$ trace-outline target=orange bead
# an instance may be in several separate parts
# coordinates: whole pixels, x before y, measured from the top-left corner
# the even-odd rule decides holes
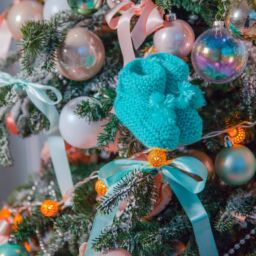
[[[13,230],[17,231],[18,227],[18,225],[22,223],[23,219],[22,215],[20,213],[16,213],[13,219]]]
[[[31,252],[31,247],[29,243],[28,242],[24,242],[23,245],[23,246],[26,250],[27,252]]]
[[[246,137],[246,135],[245,130],[241,127],[235,127],[237,128],[233,128],[229,129],[228,134],[231,140],[234,144],[239,144],[243,142],[244,142],[244,141]]]
[[[42,202],[40,209],[41,213],[46,217],[55,217],[59,212],[59,203],[53,200],[46,200]]]
[[[103,196],[107,193],[108,190],[106,185],[99,179],[96,181],[95,187],[96,193],[97,191],[98,196],[102,197]]]
[[[148,155],[148,161],[152,167],[158,168],[162,166],[167,164],[168,162],[167,158],[167,154],[166,150],[157,148],[153,149],[152,149]]]
[[[4,208],[0,210],[0,219],[5,219],[5,220],[11,217],[12,213],[8,208]]]

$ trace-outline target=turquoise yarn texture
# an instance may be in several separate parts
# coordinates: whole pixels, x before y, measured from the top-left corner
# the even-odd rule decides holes
[[[196,86],[188,82],[189,70],[188,65],[181,59],[167,53],[157,53],[151,55],[146,58],[138,58],[129,63],[120,71],[118,80],[117,95],[114,105],[116,115],[122,124],[129,129],[134,136],[143,144],[147,147],[156,147],[168,149],[174,149],[181,145],[191,144],[199,140],[202,135],[202,120],[196,109],[205,105],[205,100],[202,91]]]

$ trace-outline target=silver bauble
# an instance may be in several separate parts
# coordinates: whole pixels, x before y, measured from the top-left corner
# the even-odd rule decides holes
[[[253,154],[247,147],[240,145],[233,145],[232,147],[228,147],[223,149],[217,156],[215,162],[215,169],[217,174],[225,183],[229,185],[236,186],[245,184],[254,176],[256,168],[256,160]]]

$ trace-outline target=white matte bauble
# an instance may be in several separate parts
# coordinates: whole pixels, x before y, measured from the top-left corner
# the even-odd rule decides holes
[[[113,249],[115,250],[111,250],[106,253],[101,253],[100,256],[132,256],[129,252],[123,249]]]
[[[81,117],[75,113],[78,105],[83,101],[89,100],[89,97],[82,96],[84,97],[79,97],[72,100],[65,105],[61,112],[59,122],[59,129],[61,134],[65,141],[74,147],[85,149],[96,147],[97,143],[97,139],[100,133],[102,133],[104,126],[107,122],[107,119],[95,122],[91,122],[87,119]]]
[[[58,13],[63,11],[70,10],[71,10],[67,2],[67,0],[47,0],[45,3],[43,13],[44,19],[48,20]]]

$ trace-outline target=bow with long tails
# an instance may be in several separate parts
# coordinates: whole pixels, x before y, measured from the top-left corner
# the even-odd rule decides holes
[[[144,41],[146,37],[155,31],[159,28],[163,26],[164,22],[162,15],[157,6],[150,0],[146,0],[142,1],[139,5],[134,4],[131,0],[124,0],[118,4],[106,14],[106,20],[110,28],[114,30],[117,29],[117,33],[119,42],[123,56],[124,61],[124,65],[136,58],[135,57],[134,48],[138,49]],[[131,33],[130,29],[131,25],[131,20],[133,16],[140,16],[134,27]],[[124,11],[121,15],[117,16],[120,11]]]
[[[55,172],[57,179],[59,187],[63,197],[64,197],[69,190],[73,188],[73,183],[70,170],[68,161],[65,149],[65,145],[64,141],[60,135],[58,130],[59,114],[55,106],[57,104],[62,100],[62,96],[60,92],[55,88],[51,86],[37,84],[15,78],[8,74],[0,71],[0,88],[8,86],[12,87],[17,91],[21,90],[26,92],[27,95],[33,104],[46,116],[50,123],[50,129],[48,133],[48,137],[47,142],[49,149]],[[51,100],[47,94],[47,91],[51,92],[56,98],[56,100]]]
[[[156,170],[162,174],[165,181],[170,187],[177,197],[188,217],[193,227],[195,237],[199,250],[200,256],[217,256],[218,254],[207,213],[196,194],[201,192],[204,189],[208,173],[206,167],[198,159],[188,156],[184,156],[174,159],[171,163],[157,169],[150,166],[148,162],[135,160],[126,160],[128,159],[112,161],[101,168],[99,172],[99,178],[107,185],[109,194],[113,193],[115,187],[122,178],[134,170],[140,170],[143,172],[150,172]],[[104,228],[112,224],[119,206],[118,204],[114,209],[107,214],[104,214],[98,211],[95,218],[85,254],[85,256],[95,256],[100,254],[93,249],[93,241],[100,236]]]

